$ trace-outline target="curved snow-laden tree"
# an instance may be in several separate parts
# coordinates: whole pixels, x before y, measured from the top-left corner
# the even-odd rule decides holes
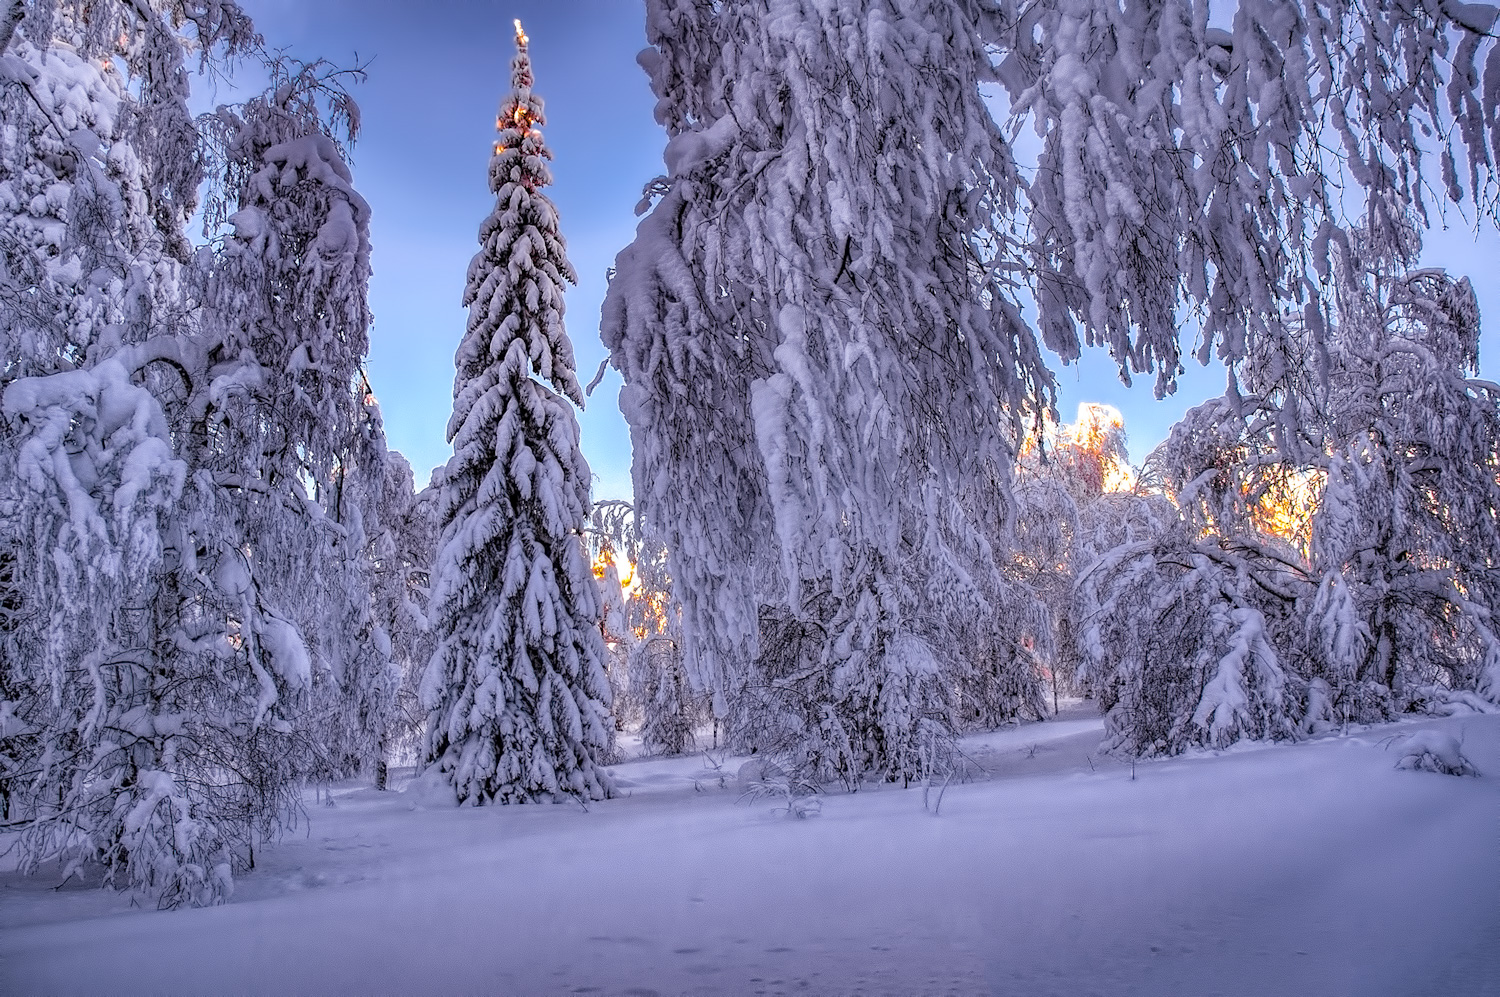
[[[455,450],[445,472],[437,511],[442,527],[433,579],[432,610],[437,646],[420,690],[431,715],[427,759],[455,789],[459,803],[524,802],[568,796],[595,799],[606,797],[610,785],[601,764],[610,749],[609,690],[597,592],[582,534],[589,515],[590,470],[581,454],[573,404],[582,404],[571,345],[563,326],[563,288],[577,279],[566,257],[554,206],[540,191],[551,179],[542,132],[543,104],[535,94],[526,38],[518,21],[511,91],[501,104],[489,177],[497,206],[480,227],[480,248],[470,265],[464,303],[469,309],[468,327],[456,354],[455,403],[447,434]]]
[[[750,709],[734,723],[743,740],[768,740],[755,730],[782,725],[789,703],[801,710],[788,737],[809,767],[856,785],[865,775],[912,778],[923,770],[923,743],[951,724],[947,670],[956,658],[953,620],[989,612],[970,570],[994,573],[994,564],[968,565],[956,550],[973,527],[948,513],[1000,517],[1020,417],[1050,398],[1051,381],[996,256],[1008,238],[999,221],[1015,213],[1020,180],[977,86],[993,76],[976,22],[989,14],[983,2],[701,3],[654,0],[647,7],[649,49],[641,56],[659,99],[656,115],[671,135],[659,200],[619,259],[604,308],[602,335],[625,382],[620,405],[632,427],[637,509],[667,545],[683,611],[688,660],[719,693],[718,711]]]
[[[1348,198],[1368,197],[1385,227],[1383,193],[1393,191],[1425,217],[1432,187],[1425,136],[1433,136],[1445,202],[1467,199],[1494,216],[1499,72],[1490,4],[1240,1],[1229,18],[1195,0],[1121,6],[1084,0],[731,4],[657,0],[647,4],[647,68],[668,135],[667,175],[647,189],[660,198],[619,260],[601,331],[625,383],[620,402],[632,430],[641,514],[668,539],[695,666],[735,704],[757,689],[779,704],[812,704],[790,734],[825,773],[911,772],[910,732],[948,709],[928,675],[952,661],[950,618],[988,611],[991,564],[964,538],[1005,502],[1016,420],[1050,407],[1050,378],[1015,301],[1035,301],[1041,340],[1068,361],[1086,344],[1108,346],[1125,377],[1150,372],[1165,393],[1180,371],[1184,312],[1200,320],[1199,357],[1284,371],[1302,356],[1301,328],[1319,345],[1329,336],[1331,279]],[[1021,168],[978,97],[981,87],[1041,138],[1034,169]],[[788,659],[766,661],[767,633]],[[952,500],[966,516],[943,522]]]
[[[1500,390],[1478,377],[1479,314],[1472,286],[1439,270],[1413,268],[1420,243],[1415,224],[1398,229],[1366,227],[1354,235],[1354,250],[1340,261],[1336,321],[1326,346],[1326,366],[1299,391],[1260,395],[1261,406],[1297,411],[1301,434],[1283,445],[1288,462],[1307,469],[1322,486],[1310,531],[1311,570],[1317,589],[1308,611],[1310,676],[1328,687],[1321,723],[1370,722],[1407,710],[1491,709],[1500,704],[1500,652],[1494,615],[1500,600],[1495,578],[1500,541]]]
[[[1342,222],[1352,199],[1364,198],[1377,242],[1402,236],[1408,207],[1423,224],[1443,201],[1468,201],[1494,220],[1500,118],[1500,60],[1493,40],[1497,9],[1489,4],[1397,3],[1178,2],[1125,6],[1077,0],[1000,0],[998,18],[986,22],[1015,123],[1034,128],[1042,145],[1026,194],[1028,261],[1042,338],[1067,361],[1087,345],[1108,347],[1123,374],[1154,373],[1158,394],[1172,390],[1181,364],[1183,311],[1199,319],[1198,359],[1220,358],[1232,373],[1227,396],[1196,409],[1153,458],[1154,472],[1183,509],[1137,543],[1106,552],[1080,589],[1095,628],[1087,633],[1094,679],[1115,682],[1109,723],[1119,742],[1137,751],[1168,750],[1328,722],[1330,708],[1340,717],[1383,715],[1390,706],[1354,707],[1355,685],[1319,677],[1332,663],[1369,656],[1350,590],[1329,560],[1365,571],[1383,558],[1346,544],[1341,556],[1318,555],[1314,538],[1388,532],[1405,518],[1394,500],[1362,519],[1337,513],[1347,498],[1366,508],[1402,491],[1395,464],[1364,447],[1353,462],[1329,458],[1348,444],[1324,436],[1322,414],[1338,404],[1329,391],[1354,301],[1339,275],[1352,241]],[[1429,633],[1426,649],[1403,660],[1427,661],[1448,642],[1444,630],[1468,631],[1468,682],[1485,654],[1473,612],[1460,612],[1446,597],[1461,590],[1428,573],[1430,555],[1397,551],[1411,588],[1389,597],[1407,609],[1426,600],[1408,636]],[[1295,544],[1266,532],[1268,513],[1304,496],[1322,474],[1329,484],[1315,525],[1303,514]],[[1493,556],[1480,518],[1471,518],[1437,548],[1464,534],[1477,537],[1466,549],[1481,562]],[[1464,407],[1431,399],[1453,373],[1437,362],[1416,397],[1450,413]],[[1454,477],[1484,476],[1490,458],[1475,444]],[[1310,611],[1306,558],[1312,553],[1323,581]],[[1357,484],[1349,471],[1374,464],[1387,469]],[[1377,570],[1366,595],[1380,590],[1389,573]],[[1177,669],[1176,678],[1141,670]],[[1469,394],[1483,408],[1482,385]]]
[[[231,872],[251,864],[256,843],[295,817],[299,783],[320,752],[305,708],[332,655],[315,640],[333,629],[321,623],[369,600],[355,528],[341,524],[338,503],[300,460],[311,455],[332,467],[357,451],[364,466],[376,470],[384,441],[369,430],[353,380],[364,344],[368,237],[341,158],[320,156],[324,177],[281,175],[251,192],[237,184],[216,184],[206,215],[222,219],[221,198],[258,208],[289,236],[272,252],[231,235],[223,252],[193,251],[186,230],[205,180],[207,138],[187,111],[187,51],[210,67],[260,44],[248,19],[232,3],[93,3],[10,5],[22,21],[0,20],[3,99],[25,109],[13,131],[8,113],[0,205],[1,280],[0,327],[7,338],[0,447],[0,512],[6,636],[0,745],[8,819],[20,830],[24,868],[60,859],[68,876],[101,870],[105,883],[142,889],[163,904],[220,901],[232,889]],[[277,355],[262,338],[273,330],[322,360],[328,398],[352,419],[294,421],[293,344]],[[274,293],[226,298],[250,260],[281,277]],[[338,563],[314,613],[296,561]],[[313,108],[288,141],[326,133],[325,109]],[[269,165],[246,147],[228,158],[249,179]],[[52,171],[48,199],[11,199]],[[302,100],[306,87],[278,86],[263,104]],[[351,345],[347,353],[324,352],[328,335]],[[280,427],[291,437],[277,446],[261,447]]]

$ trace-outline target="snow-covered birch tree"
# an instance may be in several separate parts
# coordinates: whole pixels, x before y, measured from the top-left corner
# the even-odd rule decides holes
[[[1237,403],[1246,438],[1273,452],[1307,481],[1315,499],[1306,542],[1314,594],[1306,597],[1306,678],[1318,685],[1310,723],[1371,722],[1408,710],[1489,709],[1500,703],[1500,648],[1496,647],[1494,565],[1500,549],[1500,401],[1493,383],[1477,378],[1480,322],[1475,294],[1467,279],[1455,279],[1441,270],[1416,268],[1421,240],[1417,220],[1394,202],[1369,216],[1338,261],[1334,321],[1323,343],[1304,343],[1314,362],[1278,377],[1246,376]]]
[[[541,99],[532,92],[533,75],[526,37],[517,21],[511,91],[501,103],[488,181],[497,203],[479,229],[480,248],[470,265],[463,304],[469,308],[468,327],[457,351],[453,414],[447,430],[455,452],[444,473],[437,513],[442,526],[432,585],[432,614],[437,646],[422,685],[422,700],[431,712],[427,756],[464,804],[605,797],[610,789],[602,764],[611,746],[610,701],[598,595],[582,533],[589,519],[590,469],[581,453],[574,404],[583,404],[571,345],[563,326],[565,284],[577,282],[558,229],[557,210],[540,189],[551,182]]]
[[[193,36],[207,60],[241,52],[254,40],[249,21],[231,4],[166,12],[143,5],[100,2],[60,7],[33,3],[6,34],[4,99],[20,113],[8,116],[2,249],[9,292],[0,304],[7,340],[5,379],[4,534],[15,539],[12,580],[21,598],[13,632],[20,654],[6,659],[5,756],[16,763],[9,801],[24,868],[61,858],[66,876],[95,867],[116,887],[140,887],[166,903],[214,899],[227,893],[235,847],[245,845],[256,801],[210,773],[224,762],[206,757],[222,746],[204,678],[171,666],[181,632],[160,616],[162,584],[194,557],[179,516],[191,469],[175,451],[176,429],[154,365],[179,363],[191,350],[194,282],[184,232],[203,178],[196,131],[186,105],[185,52]],[[46,197],[16,197],[51,172]]]
[[[214,548],[246,546],[253,577],[275,581],[257,588],[261,609],[289,621],[314,662],[307,697],[311,733],[309,768],[324,775],[342,775],[375,757],[375,745],[394,701],[388,636],[371,616],[372,541],[379,536],[378,498],[384,485],[385,440],[378,410],[360,365],[368,348],[369,206],[354,188],[341,141],[356,138],[360,118],[343,84],[361,72],[276,58],[266,94],[204,117],[220,166],[218,181],[237,209],[224,220],[233,231],[208,278],[205,329],[222,361],[213,372],[218,398],[200,456],[219,484],[209,521],[225,533]]]
[[[620,405],[632,427],[637,509],[666,542],[683,614],[689,662],[718,693],[720,714],[736,711],[740,739],[784,746],[822,778],[911,777],[922,771],[923,739],[949,729],[951,706],[945,672],[956,660],[953,618],[988,611],[949,530],[973,531],[949,513],[965,509],[978,519],[1000,516],[1021,415],[1047,399],[1051,382],[996,256],[1008,236],[996,222],[1015,211],[1019,182],[1008,150],[977,89],[993,74],[975,22],[988,15],[985,3],[757,2],[722,5],[656,0],[647,4],[648,50],[641,55],[659,99],[656,115],[668,132],[667,176],[650,189],[660,198],[619,260],[604,308],[603,337],[625,382]]]
[[[1076,422],[1060,426],[1047,419],[1044,430],[1025,442],[1020,455],[1014,498],[1016,508],[1008,535],[996,538],[994,544],[1004,552],[1004,573],[1021,591],[1012,600],[1011,619],[1019,624],[1028,614],[1041,619],[1029,629],[1014,626],[1012,641],[1037,657],[1050,687],[1055,710],[1059,694],[1071,695],[1079,689],[1078,637],[1080,626],[1073,586],[1079,574],[1089,567],[1097,553],[1101,532],[1111,532],[1110,544],[1118,542],[1119,506],[1128,504],[1134,473],[1128,462],[1123,416],[1109,405],[1080,404]]]
[[[378,475],[384,439],[369,432],[353,379],[364,349],[368,234],[342,156],[262,156],[275,143],[233,145],[253,111],[217,113],[212,128],[188,114],[189,52],[206,69],[260,49],[252,24],[233,3],[95,3],[24,5],[24,19],[5,22],[2,90],[25,124],[5,133],[0,249],[8,291],[0,303],[6,346],[0,452],[7,588],[6,654],[1,729],[9,819],[20,829],[23,868],[61,859],[69,876],[100,869],[105,883],[142,889],[165,904],[222,900],[260,840],[296,815],[298,782],[320,752],[305,710],[316,678],[343,649],[317,645],[333,628],[317,627],[293,560],[337,562],[340,580],[317,605],[333,618],[369,599],[368,583],[356,566],[359,530],[339,523],[339,505],[310,467],[284,458],[293,451],[327,469],[353,455]],[[237,182],[212,184],[205,214],[212,223],[245,206],[272,221],[228,238],[223,251],[193,250],[187,229],[207,177],[206,145]],[[259,107],[302,101],[294,129],[306,150],[328,135],[326,91],[283,78]],[[294,344],[277,354],[256,337],[300,337],[326,387],[296,383]],[[301,422],[295,400],[323,398],[332,406]],[[263,448],[285,408],[288,442]],[[247,183],[277,170],[273,188]],[[18,197],[38,183],[47,197]]]

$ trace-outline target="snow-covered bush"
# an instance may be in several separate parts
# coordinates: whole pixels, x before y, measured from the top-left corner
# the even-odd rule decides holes
[[[1159,502],[1153,531],[1104,553],[1079,579],[1079,593],[1086,624],[1081,632],[1087,678],[1106,715],[1106,729],[1112,746],[1133,755],[1172,754],[1193,746],[1225,746],[1238,740],[1292,736],[1295,726],[1295,703],[1271,632],[1286,608],[1257,583],[1269,576],[1266,568],[1212,539],[1197,540],[1166,502]]]
[[[820,815],[822,811],[822,801],[818,794],[819,786],[815,783],[789,774],[773,763],[753,759],[741,766],[737,779],[742,791],[740,800],[755,803],[774,802],[773,812],[795,819],[804,819]]]
[[[1457,776],[1478,776],[1479,772],[1463,753],[1459,739],[1444,731],[1432,730],[1423,730],[1399,738],[1393,747],[1400,754],[1395,766],[1399,769],[1424,771]]]

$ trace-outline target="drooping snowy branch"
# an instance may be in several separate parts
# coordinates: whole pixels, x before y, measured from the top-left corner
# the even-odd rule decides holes
[[[1237,361],[1260,348],[1290,348],[1286,316],[1316,331],[1330,319],[1324,294],[1345,219],[1368,196],[1378,226],[1394,223],[1379,208],[1392,193],[1427,221],[1429,208],[1466,199],[1494,220],[1499,199],[1495,165],[1500,158],[1500,66],[1492,32],[1497,12],[1491,4],[1240,1],[1224,5],[1191,0],[1123,7],[1084,0],[1000,1],[996,18],[985,22],[1016,126],[1033,128],[1042,143],[1026,196],[1030,238],[1026,247],[1043,338],[1066,362],[1085,345],[1107,345],[1125,378],[1137,373],[1155,374],[1158,394],[1172,389],[1181,363],[1180,315],[1189,308],[1202,323],[1197,356]],[[1434,154],[1440,163],[1442,195],[1430,173]]]

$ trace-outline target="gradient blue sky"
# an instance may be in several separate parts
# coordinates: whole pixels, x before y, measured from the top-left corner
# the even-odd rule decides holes
[[[548,192],[557,206],[579,283],[567,298],[567,318],[582,381],[588,382],[605,354],[597,333],[606,270],[635,233],[634,209],[644,183],[660,173],[665,136],[652,118],[653,96],[634,58],[645,43],[641,0],[543,0],[411,3],[407,0],[240,0],[270,44],[304,60],[321,56],[342,64],[369,59],[369,81],[355,89],[365,127],[352,156],[356,184],[372,205],[373,277],[370,375],[384,413],[390,445],[407,455],[421,484],[451,453],[444,436],[452,399],[453,355],[466,321],[460,302],[468,263],[477,247],[477,227],[494,204],[485,182],[496,107],[508,88],[513,18],[521,18],[530,37],[538,94],[545,98],[555,183]],[[1188,407],[1223,390],[1222,374],[1192,365],[1175,397],[1155,402],[1148,377],[1125,389],[1106,354],[1094,350],[1080,364],[1058,370],[1061,415],[1068,420],[1080,401],[1106,401],[1124,412],[1133,460],[1141,460]],[[610,371],[580,416],[583,446],[595,476],[595,498],[630,497],[630,436],[616,405],[620,379]],[[1482,312],[1492,318],[1485,344],[1489,372],[1500,349],[1500,238],[1488,230],[1477,240],[1456,214],[1452,231],[1429,238],[1430,262],[1470,276],[1479,288]],[[241,99],[223,87],[211,102]]]

